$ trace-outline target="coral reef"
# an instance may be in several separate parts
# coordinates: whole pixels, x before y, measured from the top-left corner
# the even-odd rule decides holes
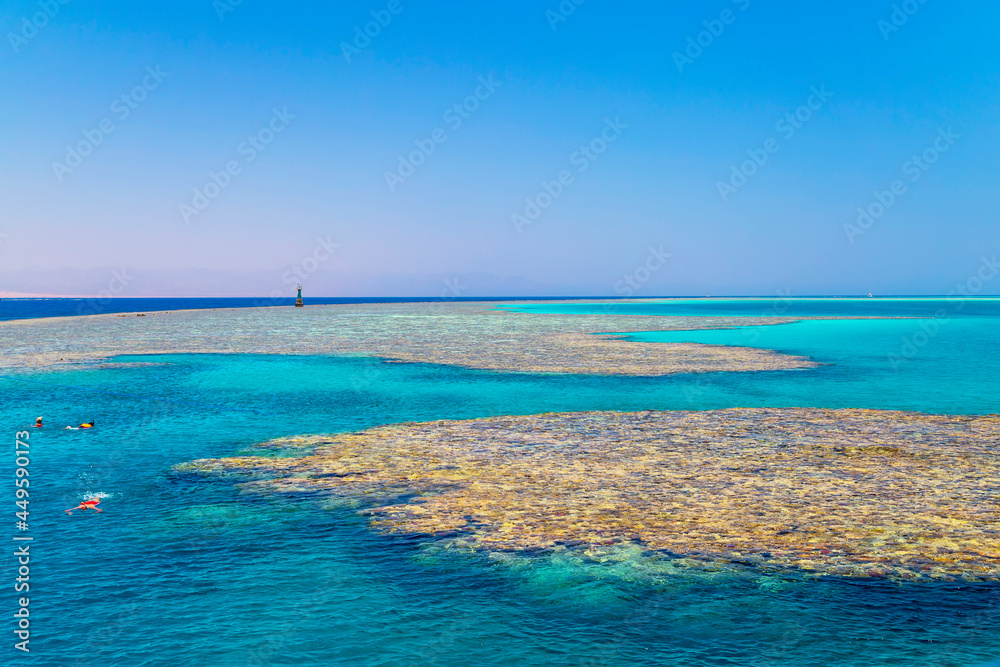
[[[255,456],[197,461],[177,467],[187,473],[237,476],[247,490],[265,493],[327,493],[364,501],[374,527],[387,532],[429,535],[472,549],[519,551],[573,547],[587,549],[634,543],[651,552],[703,561],[795,569],[827,575],[932,579],[1000,579],[1000,511],[997,507],[999,416],[937,416],[876,410],[734,409],[702,412],[570,413],[395,425],[349,434],[292,438],[266,443],[266,449],[294,448],[309,454],[290,458]]]
[[[209,353],[306,354],[364,355],[405,362],[432,363],[495,371],[655,376],[691,372],[784,370],[815,367],[816,363],[804,358],[761,349],[693,344],[664,344],[624,340],[621,336],[591,334],[761,325],[787,322],[780,318],[671,317],[615,315],[553,315],[512,312],[494,308],[494,304],[434,302],[423,303],[310,306],[306,308],[259,308],[162,312],[146,318],[107,315],[0,322],[0,349],[6,351],[0,364],[5,369],[50,367],[129,354]]]

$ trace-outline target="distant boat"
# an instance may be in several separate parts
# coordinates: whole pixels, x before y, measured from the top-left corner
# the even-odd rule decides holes
[[[872,292],[869,292],[868,295],[869,298],[873,298],[873,296]]]

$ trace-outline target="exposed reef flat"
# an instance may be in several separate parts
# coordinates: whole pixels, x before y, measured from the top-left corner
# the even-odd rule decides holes
[[[310,454],[292,458],[255,456],[197,461],[179,466],[177,471],[237,477],[248,491],[264,493],[324,492],[365,502],[375,528],[392,533],[421,534],[450,539],[460,547],[493,551],[526,551],[572,547],[584,549],[636,543],[648,551],[703,561],[738,563],[767,568],[790,568],[826,575],[934,579],[1000,579],[1000,510],[995,499],[1000,485],[1000,416],[936,416],[888,411],[797,409],[735,409],[703,412],[569,413],[394,425],[350,434],[285,439],[266,443],[265,449],[306,448]]]
[[[349,305],[160,312],[143,317],[126,317],[119,314],[0,322],[0,349],[4,349],[3,368],[37,368],[130,354],[191,353],[336,354],[374,356],[397,361],[433,363],[507,372],[538,372],[653,376],[694,372],[786,370],[816,366],[808,359],[754,348],[688,344],[645,343],[592,333],[646,331],[749,326],[787,322],[777,318],[666,317],[619,315],[556,315],[511,312],[494,309],[492,303],[433,303]]]

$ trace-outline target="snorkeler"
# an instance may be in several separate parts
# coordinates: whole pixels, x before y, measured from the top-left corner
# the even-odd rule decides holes
[[[100,499],[96,498],[91,498],[93,499],[83,501],[79,506],[65,510],[67,514],[71,514],[73,510],[80,509],[80,510],[93,509],[99,512],[103,511],[98,507],[96,506],[100,504]]]
[[[93,420],[89,423],[84,423],[77,427],[67,426],[65,430],[72,430],[89,429],[94,427],[95,423]]]
[[[33,427],[36,428],[42,428],[43,426],[43,417],[39,416],[36,420],[36,422]]]

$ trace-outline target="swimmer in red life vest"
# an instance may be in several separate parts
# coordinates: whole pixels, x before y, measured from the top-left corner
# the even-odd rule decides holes
[[[43,419],[41,416],[36,419],[36,423],[34,425],[35,428],[42,428],[43,426]]]
[[[83,501],[79,506],[65,510],[69,514],[71,515],[72,511],[77,509],[84,510],[89,509],[93,509],[99,512],[103,511],[98,507],[96,506],[100,504],[100,499],[96,498],[91,498],[93,499]]]

